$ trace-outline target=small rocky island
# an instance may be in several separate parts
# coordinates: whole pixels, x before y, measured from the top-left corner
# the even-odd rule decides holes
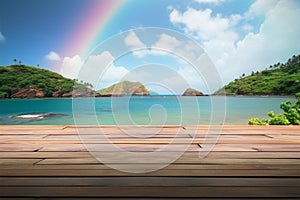
[[[189,89],[186,89],[182,96],[205,96],[203,93],[197,90],[192,88],[187,88]]]

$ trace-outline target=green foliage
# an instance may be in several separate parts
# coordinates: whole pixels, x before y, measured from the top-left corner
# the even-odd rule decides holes
[[[267,125],[268,123],[268,121],[264,119],[260,120],[257,118],[253,118],[249,120],[248,124],[251,125]]]
[[[44,69],[33,67],[22,65],[11,65],[13,66],[1,67],[0,65],[0,97],[8,97],[11,95],[11,91],[17,88],[25,89],[30,88],[41,89],[45,94],[45,96],[50,97],[56,92],[60,90],[65,93],[72,91],[75,80],[68,79],[56,73]],[[86,87],[82,84],[78,84],[82,87]]]
[[[268,119],[268,124],[271,125],[289,125],[290,123],[289,121],[284,114],[277,114],[279,115],[274,115],[274,117],[272,117],[269,121]]]
[[[280,107],[284,112],[284,114],[290,123],[290,124],[299,125],[300,125],[300,102],[298,98],[297,104],[291,101],[287,101],[286,103],[282,103],[280,106]]]
[[[278,63],[272,66],[268,69],[256,73],[252,72],[250,76],[245,77],[242,75],[240,79],[236,79],[232,82],[225,86],[221,89],[215,92],[215,94],[223,94],[225,89],[227,95],[290,95],[294,94],[300,90],[300,55],[294,56],[288,60],[286,64]]]
[[[268,113],[268,116],[271,118],[268,120],[263,119],[261,120],[254,118],[250,119],[248,123],[250,125],[300,125],[300,97],[299,93],[296,94],[297,100],[297,102],[290,101],[290,100],[286,102],[281,104],[280,107],[284,112],[283,114],[274,115],[276,114],[272,111]]]

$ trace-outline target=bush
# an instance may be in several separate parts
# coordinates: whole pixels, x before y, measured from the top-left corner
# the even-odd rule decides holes
[[[290,124],[296,125],[300,125],[300,107],[299,98],[297,102],[298,103],[295,103],[291,101],[287,101],[286,103],[282,103],[280,106],[280,107],[284,112],[284,114],[288,120],[289,120]]]
[[[276,115],[269,120],[268,119],[268,124],[271,125],[289,125],[290,123],[289,121],[284,114],[280,114]]]
[[[298,93],[296,94],[297,102],[295,103],[291,101],[290,100],[286,102],[281,104],[280,107],[284,112],[285,113],[281,114],[275,115],[276,114],[272,111],[268,113],[268,116],[271,118],[268,120],[263,119],[261,120],[254,118],[250,119],[248,123],[250,125],[300,125],[300,93]]]
[[[249,120],[248,124],[251,125],[268,125],[268,121],[264,119],[260,120],[257,118],[253,118]]]

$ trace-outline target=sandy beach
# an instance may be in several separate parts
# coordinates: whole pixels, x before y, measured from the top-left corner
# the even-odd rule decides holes
[[[300,183],[300,126],[227,126],[223,127],[219,139],[205,158],[200,158],[198,154],[205,151],[205,145],[213,145],[219,132],[211,132],[207,136],[208,126],[192,127],[168,126],[164,127],[118,127],[112,126],[100,127],[105,137],[99,136],[98,127],[82,127],[78,128],[71,126],[0,126],[0,197],[9,197],[43,198],[52,197],[60,198],[73,197],[81,198],[86,197],[144,197],[153,198],[157,197],[180,198],[242,197],[253,198],[280,197],[287,198],[300,197],[299,187]],[[162,169],[146,173],[129,173],[125,170],[137,170],[160,166],[165,160],[161,157],[148,162],[142,162],[132,159],[127,161],[117,152],[112,147],[112,143],[125,151],[144,153],[156,151],[167,145],[171,146],[167,152],[161,152],[161,156],[172,155],[190,142],[190,144],[182,156]],[[102,163],[93,156],[93,152],[87,152],[92,144],[95,151],[112,158],[110,163]],[[119,167],[125,171],[120,171],[110,167]],[[128,132],[136,133],[134,137]],[[191,134],[197,132],[193,139]],[[149,135],[155,130],[155,135]],[[178,139],[174,140],[176,133]],[[109,143],[104,138],[109,138]]]

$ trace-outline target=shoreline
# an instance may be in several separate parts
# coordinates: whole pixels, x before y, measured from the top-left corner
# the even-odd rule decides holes
[[[72,129],[81,128],[95,128],[99,127],[104,128],[176,128],[193,129],[197,128],[198,129],[205,129],[214,128],[214,127],[219,129],[235,129],[248,130],[252,129],[267,130],[300,130],[300,125],[280,126],[282,125],[262,126],[238,125],[222,125],[224,126],[218,125],[219,126],[202,125],[196,126],[198,125],[190,126],[169,125],[159,126],[147,126],[143,125],[133,126],[123,125],[125,126],[107,125],[100,126],[86,125],[79,126],[69,125],[65,126],[61,125],[0,125],[0,129],[50,129],[48,128],[55,129],[59,129],[63,130],[68,128]]]
[[[183,98],[190,97],[197,97],[195,98],[202,97],[255,97],[268,98],[289,97],[296,98],[296,96],[294,95],[229,95],[231,94],[225,95],[211,95],[195,96],[191,96],[175,95],[171,95],[165,94],[167,95],[153,95],[135,96],[137,95],[129,96],[104,96],[96,97],[98,96],[86,97],[54,97],[36,98],[0,98],[0,102],[2,100],[47,100],[72,99],[78,99],[93,98],[97,99],[108,98],[113,98],[132,97],[174,97],[185,97]]]

